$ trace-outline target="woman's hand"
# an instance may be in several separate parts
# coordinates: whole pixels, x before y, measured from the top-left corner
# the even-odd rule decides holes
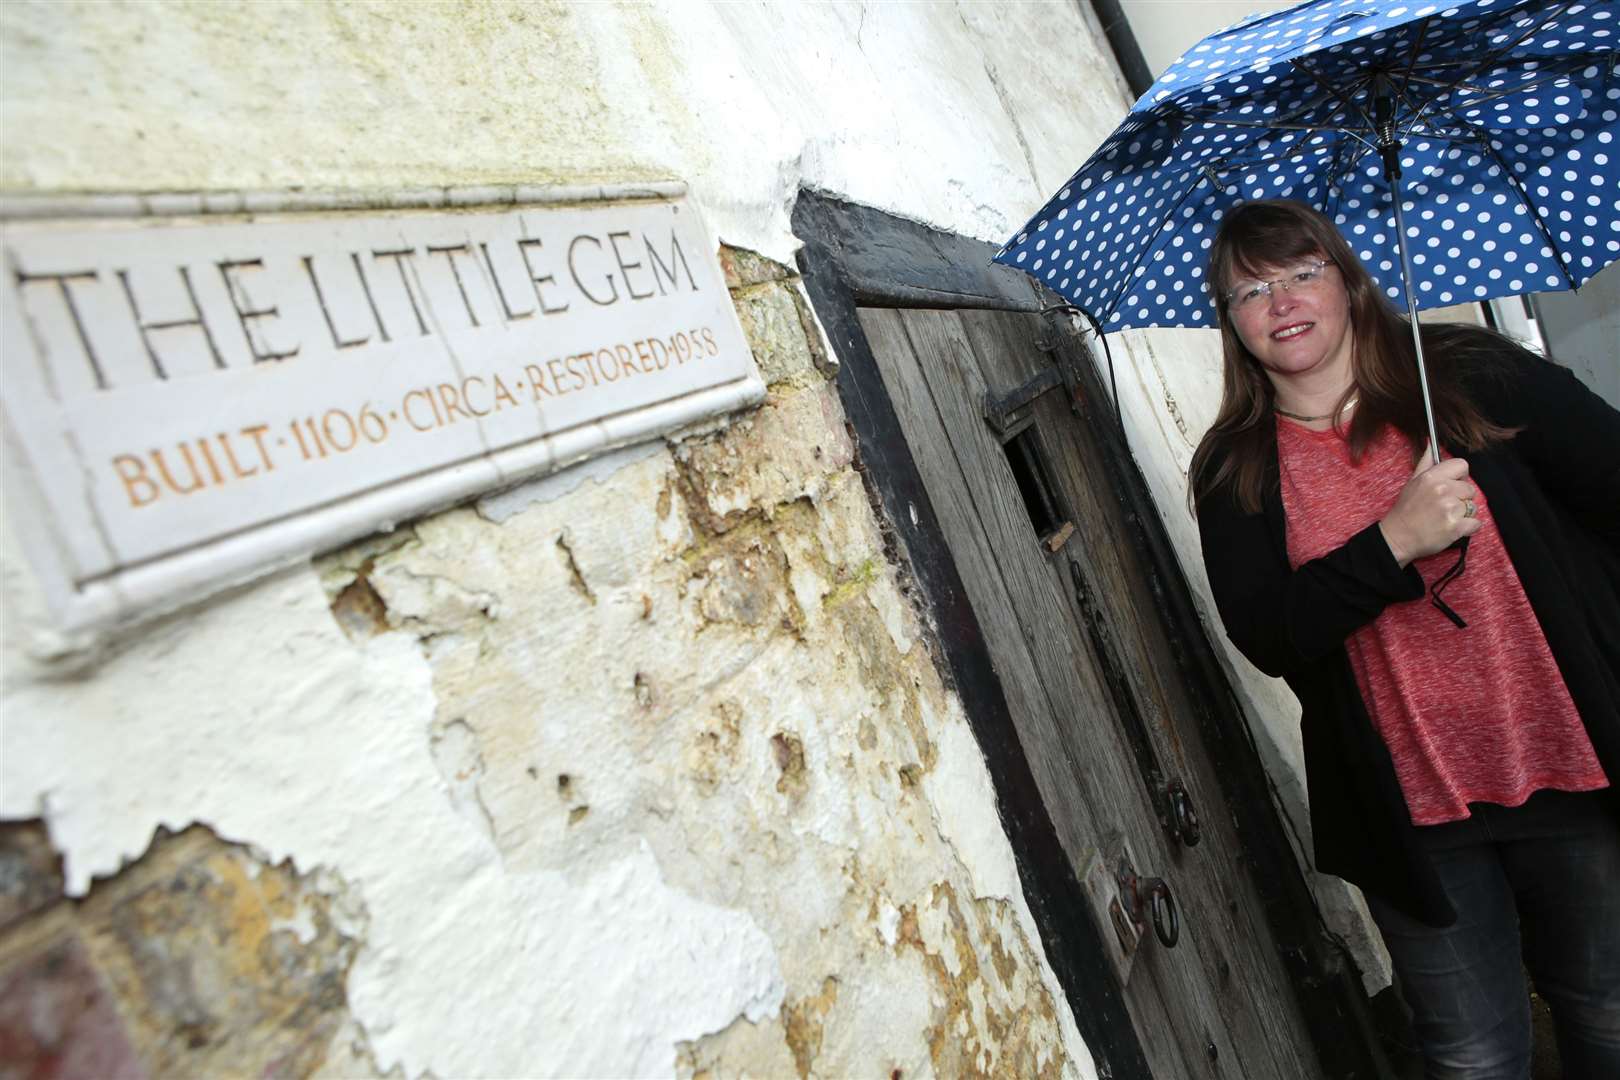
[[[1458,538],[1471,535],[1483,526],[1474,509],[1478,495],[1477,490],[1468,480],[1468,465],[1465,459],[1451,458],[1434,465],[1426,445],[1414,472],[1389,512],[1378,524],[1398,565],[1405,567],[1416,559],[1444,550]]]

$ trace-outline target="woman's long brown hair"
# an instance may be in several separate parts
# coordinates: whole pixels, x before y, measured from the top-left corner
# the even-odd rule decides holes
[[[1207,281],[1216,293],[1223,352],[1223,395],[1217,418],[1194,452],[1189,471],[1189,492],[1194,503],[1228,485],[1239,506],[1251,513],[1260,511],[1271,442],[1274,388],[1256,358],[1242,344],[1223,294],[1239,278],[1262,278],[1269,270],[1317,255],[1336,265],[1348,294],[1353,381],[1337,406],[1359,399],[1347,432],[1355,461],[1386,422],[1401,431],[1412,445],[1414,464],[1428,439],[1410,324],[1393,310],[1341,234],[1325,217],[1304,204],[1283,200],[1260,200],[1242,204],[1227,214],[1212,249]],[[1454,373],[1460,360],[1501,350],[1504,339],[1483,329],[1454,325],[1421,326],[1437,431],[1448,448],[1476,451],[1513,434],[1483,417],[1457,384]]]

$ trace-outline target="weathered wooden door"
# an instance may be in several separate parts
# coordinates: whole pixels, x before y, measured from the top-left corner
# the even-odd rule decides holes
[[[1180,733],[1177,717],[1194,715],[1161,633],[1124,517],[1087,435],[1089,424],[1112,419],[1080,408],[1047,356],[1059,349],[1040,316],[1004,312],[864,308],[858,313],[1003,682],[1018,732],[1072,864],[1091,894],[1106,946],[1116,947],[1125,999],[1156,1077],[1224,1075],[1252,1080],[1295,1080],[1320,1074],[1315,1055],[1255,896],[1235,862],[1241,849],[1224,814],[1199,812],[1221,806],[1221,793],[1208,764]],[[1141,884],[1143,934],[1128,913],[1132,876],[1162,879],[1157,926]],[[1172,783],[1198,819],[1171,832]]]
[[[983,650],[997,694],[961,684],[965,700],[987,702],[974,726],[996,772],[1010,833],[1020,833],[1026,784],[1033,784],[1073,889],[1031,899],[1065,907],[1047,914],[1043,934],[1062,935],[1062,920],[1090,925],[1079,947],[1091,967],[1067,978],[1113,982],[1118,998],[1081,998],[1076,1008],[1121,1006],[1135,1039],[1121,1043],[1093,1024],[1087,1042],[1108,1044],[1104,1073],[1276,1080],[1377,1075],[1377,1053],[1338,1003],[1326,1006],[1301,987],[1336,982],[1296,940],[1281,941],[1276,928],[1312,922],[1309,910],[1278,922],[1277,905],[1304,895],[1255,878],[1252,837],[1238,827],[1262,819],[1278,831],[1269,806],[1236,812],[1233,784],[1209,750],[1210,682],[1192,675],[1166,581],[1164,545],[1149,542],[1142,502],[1121,489],[1119,439],[1108,399],[1082,341],[1062,313],[1042,313],[1032,288],[1013,279],[975,287],[966,270],[932,287],[910,282],[873,283],[870,250],[896,251],[895,226],[863,212],[852,235],[848,208],[822,209],[842,235],[804,256],[808,277],[816,253],[845,261],[842,294],[824,271],[812,290],[833,338],[871,371],[840,376],[868,469],[906,473],[877,481],[927,591],[948,652]],[[951,245],[934,233],[912,255],[925,265]],[[1026,872],[1026,891],[1046,889],[1054,877]],[[1020,755],[995,753],[1004,726]],[[1268,870],[1287,845],[1271,835]],[[971,665],[956,664],[959,683],[974,682]],[[1021,860],[1042,858],[1014,835]]]

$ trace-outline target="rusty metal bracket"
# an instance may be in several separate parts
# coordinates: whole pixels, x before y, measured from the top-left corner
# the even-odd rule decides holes
[[[1026,425],[1032,413],[1033,402],[1042,395],[1063,385],[1063,374],[1053,366],[1020,386],[998,397],[986,392],[983,410],[986,421],[1004,441]]]

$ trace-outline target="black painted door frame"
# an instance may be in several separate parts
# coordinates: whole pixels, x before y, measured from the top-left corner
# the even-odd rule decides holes
[[[1039,314],[1060,302],[1023,275],[992,264],[993,246],[804,190],[793,211],[793,231],[804,244],[797,258],[807,291],[840,362],[837,380],[862,474],[897,542],[893,556],[907,560],[938,633],[949,676],[987,761],[1026,897],[1048,956],[1101,1076],[1119,1080],[1150,1076],[1138,1033],[1134,1030],[1079,881],[1037,789],[977,620],[857,316],[857,306],[1005,310]],[[1344,948],[1323,926],[1271,796],[1270,786],[1238,703],[1203,629],[1181,566],[1121,431],[1110,425],[1102,442],[1114,491],[1144,551],[1150,552],[1150,587],[1162,606],[1176,660],[1200,704],[1195,728],[1206,752],[1219,767],[1225,803],[1244,842],[1242,858],[1265,905],[1268,923],[1327,1075],[1345,1080],[1389,1075],[1357,970]],[[1106,401],[1094,364],[1076,389]]]

